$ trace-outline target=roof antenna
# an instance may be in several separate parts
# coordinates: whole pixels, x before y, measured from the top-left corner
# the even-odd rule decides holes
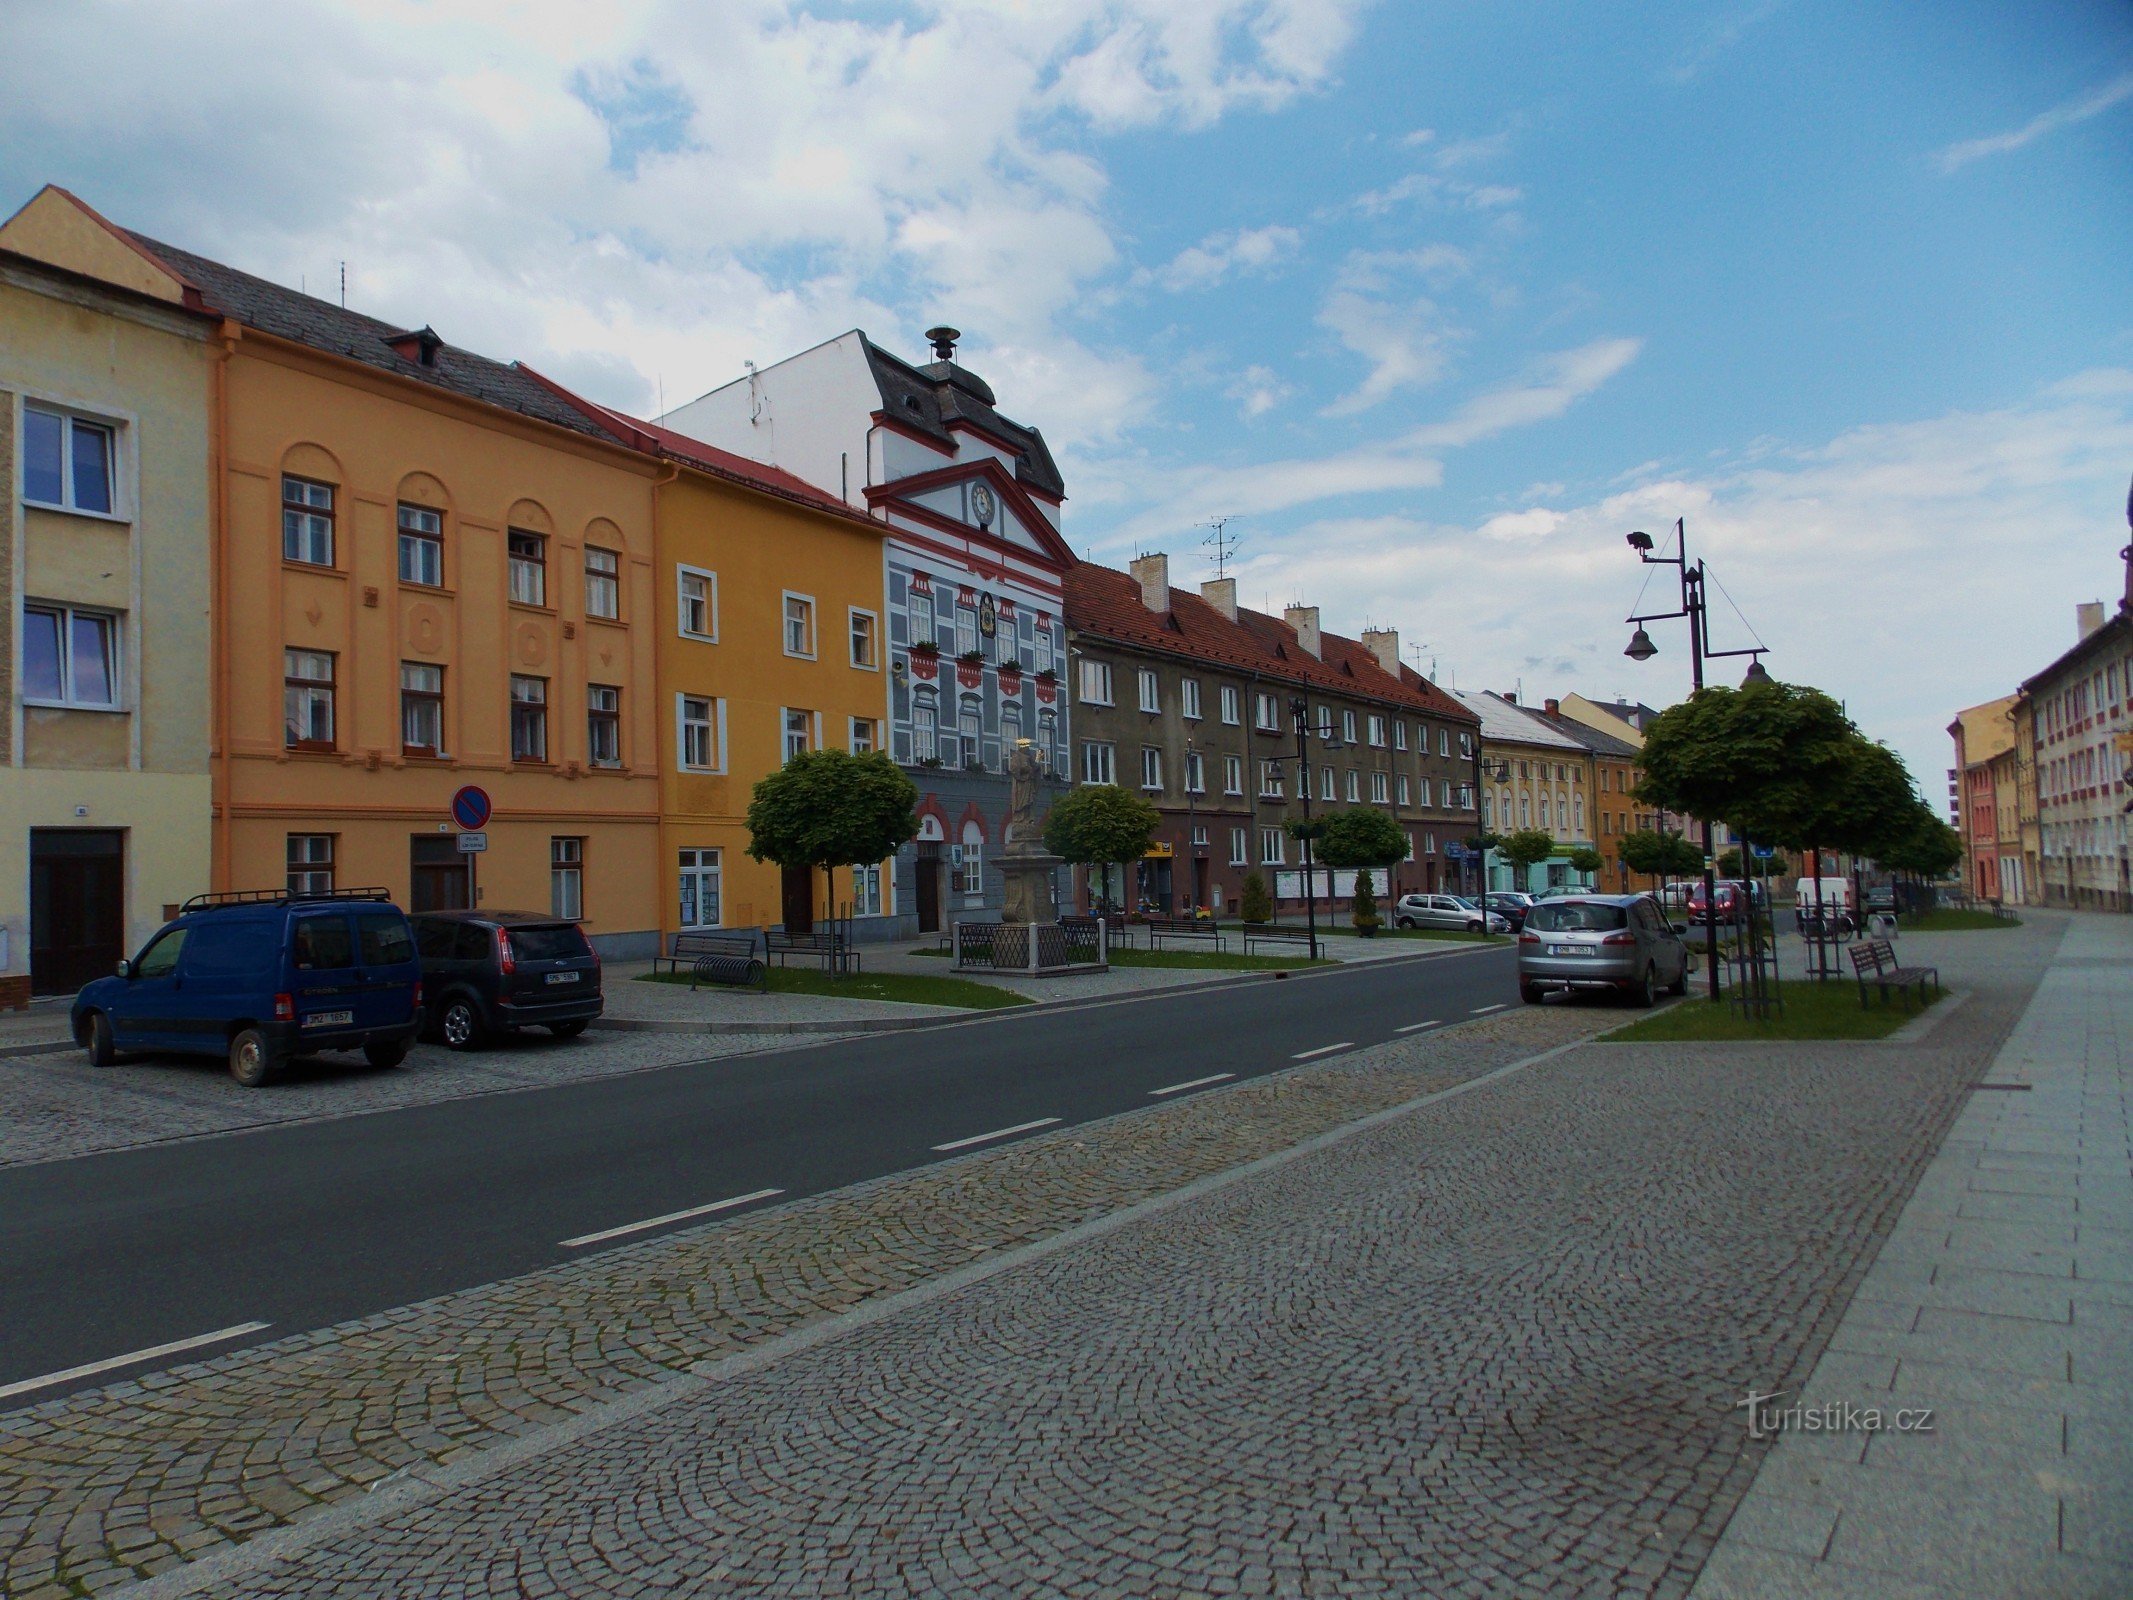
[[[1227,561],[1235,555],[1240,541],[1238,537],[1226,534],[1225,529],[1228,522],[1242,514],[1224,513],[1201,522],[1195,525],[1212,530],[1201,542],[1203,546],[1211,549],[1216,567],[1216,581],[1225,579]]]
[[[343,259],[340,263],[340,307],[345,310],[347,303],[347,263]]]

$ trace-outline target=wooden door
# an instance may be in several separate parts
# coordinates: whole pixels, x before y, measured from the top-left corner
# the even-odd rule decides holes
[[[782,918],[785,932],[795,934],[812,932],[814,924],[812,905],[813,869],[805,867],[782,868]]]
[[[941,853],[938,841],[920,841],[917,846],[916,889],[918,928],[921,933],[936,933],[940,931],[940,885]]]
[[[472,909],[469,876],[470,857],[459,852],[456,836],[443,834],[417,834],[411,836],[409,911],[413,912]]]
[[[93,979],[110,975],[125,950],[123,831],[100,829],[34,829],[30,831],[31,993],[47,995],[70,994]]]

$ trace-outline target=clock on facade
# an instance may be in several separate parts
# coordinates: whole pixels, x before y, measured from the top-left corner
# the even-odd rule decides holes
[[[989,526],[997,511],[997,500],[992,490],[982,483],[973,486],[971,493],[971,505],[974,518],[981,527]]]

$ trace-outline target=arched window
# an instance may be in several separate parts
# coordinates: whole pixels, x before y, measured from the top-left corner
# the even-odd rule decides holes
[[[982,897],[984,887],[983,862],[985,834],[981,823],[971,819],[963,824],[962,852],[963,856],[959,887],[966,897]]]

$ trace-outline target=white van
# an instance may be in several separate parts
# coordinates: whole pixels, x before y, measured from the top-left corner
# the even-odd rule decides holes
[[[1804,911],[1814,907],[1818,896],[1824,911],[1851,910],[1852,882],[1847,877],[1825,876],[1818,879],[1809,877],[1799,878],[1796,887],[1796,906]]]

